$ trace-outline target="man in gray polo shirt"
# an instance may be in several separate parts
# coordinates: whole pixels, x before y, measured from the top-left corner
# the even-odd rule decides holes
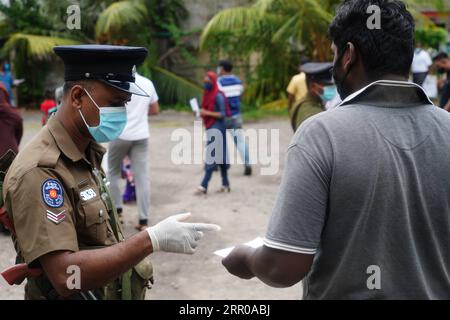
[[[395,0],[373,0],[369,3],[381,8],[381,29],[367,29],[367,0],[349,0],[340,7],[330,27],[330,35],[335,56],[333,73],[339,93],[344,100],[337,108],[314,116],[304,122],[297,131],[288,149],[286,167],[263,246],[257,249],[239,245],[223,262],[230,273],[245,279],[256,277],[274,287],[290,286],[304,279],[304,299],[450,299],[450,114],[433,105],[419,86],[406,82],[414,51],[414,21],[402,2]]]

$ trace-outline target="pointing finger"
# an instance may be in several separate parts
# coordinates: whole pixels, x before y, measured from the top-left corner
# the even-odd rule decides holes
[[[197,223],[192,223],[193,226],[196,231],[220,231],[221,229],[221,227],[220,226],[215,224]]]
[[[179,214],[173,216],[174,219],[178,221],[184,221],[190,218],[191,214],[190,212],[188,212]]]

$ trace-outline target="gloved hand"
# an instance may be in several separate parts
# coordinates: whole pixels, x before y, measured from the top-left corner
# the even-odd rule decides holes
[[[220,226],[214,224],[196,223],[189,223],[179,222],[188,219],[191,215],[189,212],[168,217],[155,225],[146,229],[150,237],[154,252],[159,251],[194,254],[194,253],[199,241],[203,236],[203,231],[220,231]]]

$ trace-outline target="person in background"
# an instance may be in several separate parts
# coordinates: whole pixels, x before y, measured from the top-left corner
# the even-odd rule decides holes
[[[421,86],[422,86],[428,74],[430,67],[433,63],[429,53],[425,50],[423,50],[422,46],[419,42],[414,52],[413,63],[412,61],[411,71],[413,75],[413,82]]]
[[[205,173],[204,177],[200,185],[195,192],[196,195],[203,195],[207,194],[208,185],[214,171],[218,166],[220,170],[222,179],[222,186],[219,192],[229,192],[231,191],[227,173],[229,166],[227,155],[226,133],[225,120],[226,116],[230,114],[228,103],[224,93],[220,91],[217,82],[217,77],[216,73],[209,71],[204,78],[204,91],[200,113],[206,130],[207,139]]]
[[[249,148],[242,133],[243,122],[241,112],[241,98],[244,88],[240,79],[236,75],[232,74],[233,64],[229,61],[223,60],[219,62],[218,69],[218,84],[219,90],[223,92],[228,101],[230,109],[231,116],[226,118],[225,124],[227,130],[231,130],[234,143],[245,165],[244,175],[250,176],[252,172],[249,155]]]
[[[21,116],[17,110],[11,106],[9,102],[8,93],[6,88],[1,82],[0,85],[0,153],[0,157],[4,154],[10,149],[17,154],[19,150],[19,146],[23,133],[23,120]]]
[[[306,74],[301,67],[310,61],[307,59],[302,59],[301,63],[299,67],[299,74],[293,76],[287,88],[288,98],[288,111],[290,112],[293,106],[306,96],[308,90],[306,82]]]
[[[4,59],[0,59],[0,80],[4,85],[7,91],[8,95],[8,102],[11,106],[15,106],[12,89],[13,85],[13,78],[10,70],[10,66],[8,62]]]
[[[136,230],[142,230],[147,229],[150,210],[150,188],[149,165],[149,141],[150,135],[149,131],[148,116],[158,115],[159,110],[158,96],[152,81],[141,75],[136,72],[136,85],[148,93],[148,97],[136,95],[132,96],[131,101],[127,103],[126,107],[127,115],[127,124],[118,139],[114,140],[109,143],[107,160],[108,166],[108,177],[113,198],[117,207],[118,213],[121,217],[123,210],[123,198],[119,186],[119,182],[121,175],[123,161],[126,155],[129,157],[131,169],[135,175],[133,175],[137,201],[139,220],[135,227]],[[120,218],[123,223],[123,217]]]
[[[49,111],[57,107],[57,104],[54,98],[53,92],[49,90],[45,90],[44,96],[45,100],[40,104],[40,109],[43,114],[41,119],[41,123],[43,127],[46,123],[49,117]]]
[[[433,59],[435,65],[439,73],[446,73],[446,78],[440,80],[441,96],[439,106],[447,111],[450,111],[450,60],[447,53],[443,52],[439,52]]]
[[[295,132],[302,122],[308,118],[316,114],[326,110],[324,105],[334,99],[337,94],[336,88],[333,82],[331,70],[332,68],[332,63],[307,63],[301,67],[305,73],[307,86],[308,90],[306,96],[302,99],[290,109],[291,124],[294,131]]]
[[[8,150],[12,150],[17,154],[19,150],[19,146],[23,133],[23,121],[18,111],[9,104],[8,93],[6,87],[0,82],[0,150],[0,157],[4,155]],[[9,235],[9,231],[0,223],[0,232],[6,234],[4,235]]]

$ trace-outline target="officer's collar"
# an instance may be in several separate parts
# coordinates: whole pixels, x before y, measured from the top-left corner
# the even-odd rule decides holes
[[[373,82],[360,90],[352,94],[340,103],[338,107],[353,104],[361,104],[385,107],[399,107],[429,104],[433,106],[433,103],[424,91],[422,87],[414,83],[404,81],[382,80]]]
[[[89,162],[80,151],[75,144],[65,128],[55,115],[52,115],[49,120],[47,124],[48,128],[54,139],[58,147],[64,155],[74,162],[84,159],[85,161]],[[93,152],[101,158],[105,152],[105,149],[100,145],[95,142],[90,142],[88,148],[91,148]]]

